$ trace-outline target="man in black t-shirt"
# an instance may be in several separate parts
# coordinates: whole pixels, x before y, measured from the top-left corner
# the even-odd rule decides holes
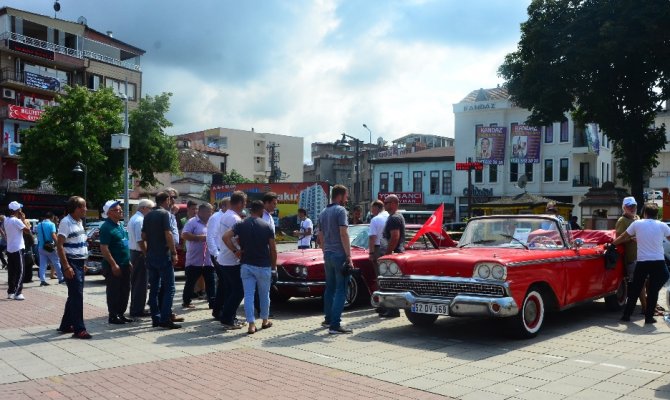
[[[395,195],[388,195],[384,201],[384,208],[390,214],[385,224],[382,236],[386,242],[385,255],[404,252],[405,236],[405,221],[403,215],[398,212],[399,206],[399,198]],[[386,309],[381,307],[376,309],[381,318],[394,318],[400,316],[398,309]]]

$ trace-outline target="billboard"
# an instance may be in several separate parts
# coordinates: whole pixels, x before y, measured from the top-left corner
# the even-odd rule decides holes
[[[539,127],[518,124],[512,126],[511,134],[510,163],[517,163],[526,164],[531,163],[540,163],[541,131]]]
[[[489,164],[500,165],[504,164],[506,137],[506,127],[486,127],[478,126],[476,129],[476,160],[485,164]]]
[[[261,200],[265,192],[275,192],[278,196],[278,203],[275,217],[282,218],[289,216],[297,215],[298,208],[304,208],[307,212],[308,217],[315,221],[322,209],[327,206],[329,197],[329,187],[328,183],[322,182],[302,182],[298,183],[244,183],[229,185],[212,185],[211,192],[211,200],[218,202],[224,198],[230,196],[233,192],[238,190],[247,193],[248,201]]]
[[[599,129],[598,124],[593,123],[585,124],[584,131],[587,140],[588,146],[589,151],[599,156],[600,147],[599,134],[598,135]]]

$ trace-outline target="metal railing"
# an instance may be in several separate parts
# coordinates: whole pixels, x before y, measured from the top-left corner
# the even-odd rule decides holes
[[[577,176],[573,178],[573,187],[599,187],[599,180],[597,177],[589,176]]]
[[[56,92],[62,92],[63,88],[59,85],[61,84],[55,85],[59,81],[53,82],[56,78],[40,76],[42,75],[31,73],[34,75],[43,78],[45,78],[44,83],[47,79],[54,83],[54,85],[47,87],[38,86],[27,83],[26,77],[28,72],[23,71],[23,73],[16,71],[12,68],[4,68],[0,70],[0,82],[11,81],[21,83],[28,86],[35,87]]]

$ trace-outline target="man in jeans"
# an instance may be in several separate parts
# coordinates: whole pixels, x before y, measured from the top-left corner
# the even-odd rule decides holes
[[[173,267],[177,262],[177,255],[169,211],[174,202],[174,198],[166,191],[158,193],[155,198],[157,207],[145,216],[142,228],[142,237],[146,244],[147,254],[145,259],[150,284],[149,303],[152,319],[152,326],[173,329],[181,328],[180,324],[175,324],[172,320],[172,307],[175,290],[175,280]],[[159,302],[159,291],[163,296]]]
[[[326,277],[326,286],[323,298],[325,319],[321,326],[329,327],[329,334],[345,334],[352,333],[351,329],[346,329],[341,326],[341,315],[344,307],[346,291],[350,276],[343,273],[345,262],[351,265],[351,250],[348,232],[347,211],[343,206],[346,202],[348,195],[347,188],[341,185],[335,185],[332,190],[332,202],[320,213],[319,222],[320,229],[319,233],[321,245],[324,256],[324,265]]]
[[[51,262],[52,268],[56,271],[58,278],[58,283],[64,283],[64,280],[59,259],[55,249],[56,248],[55,243],[57,241],[56,226],[53,221],[55,216],[50,211],[45,214],[44,220],[38,224],[36,228],[37,232],[39,247],[38,251],[39,255],[39,272],[40,286],[46,286],[50,285],[46,281],[46,272],[47,264]],[[44,247],[46,243],[47,248]]]
[[[88,256],[87,237],[82,221],[86,214],[87,210],[86,200],[77,196],[72,196],[66,204],[67,216],[62,219],[59,225],[57,239],[57,250],[68,290],[68,295],[61,323],[58,329],[59,333],[73,333],[73,338],[82,339],[91,339],[91,335],[86,330],[83,318],[83,294],[85,274],[85,262]]]
[[[224,244],[221,248],[217,260],[218,264],[217,269],[217,274],[224,284],[223,290],[221,292],[224,296],[222,309],[218,315],[218,318],[225,329],[241,329],[242,324],[236,321],[235,314],[243,298],[243,290],[240,272],[241,273],[239,257]],[[240,213],[241,214],[246,202],[246,193],[239,191],[235,191],[231,196],[230,203],[230,207],[220,219],[218,233],[220,236],[223,244],[223,237],[227,231],[231,230],[235,224],[241,221]]]

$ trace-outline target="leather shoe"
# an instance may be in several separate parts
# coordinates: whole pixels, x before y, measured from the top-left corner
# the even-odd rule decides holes
[[[108,322],[110,324],[120,325],[125,324],[125,321],[116,316],[112,316],[114,317],[109,317]]]
[[[163,323],[158,323],[158,326],[163,328],[170,329],[178,329],[182,327],[182,326],[171,321]]]
[[[174,314],[172,314],[171,317],[171,321],[174,322],[184,322],[184,317],[179,317]]]
[[[126,323],[130,323],[135,322],[135,320],[130,318],[128,318],[123,315],[119,315],[118,318],[119,319],[124,322]]]

